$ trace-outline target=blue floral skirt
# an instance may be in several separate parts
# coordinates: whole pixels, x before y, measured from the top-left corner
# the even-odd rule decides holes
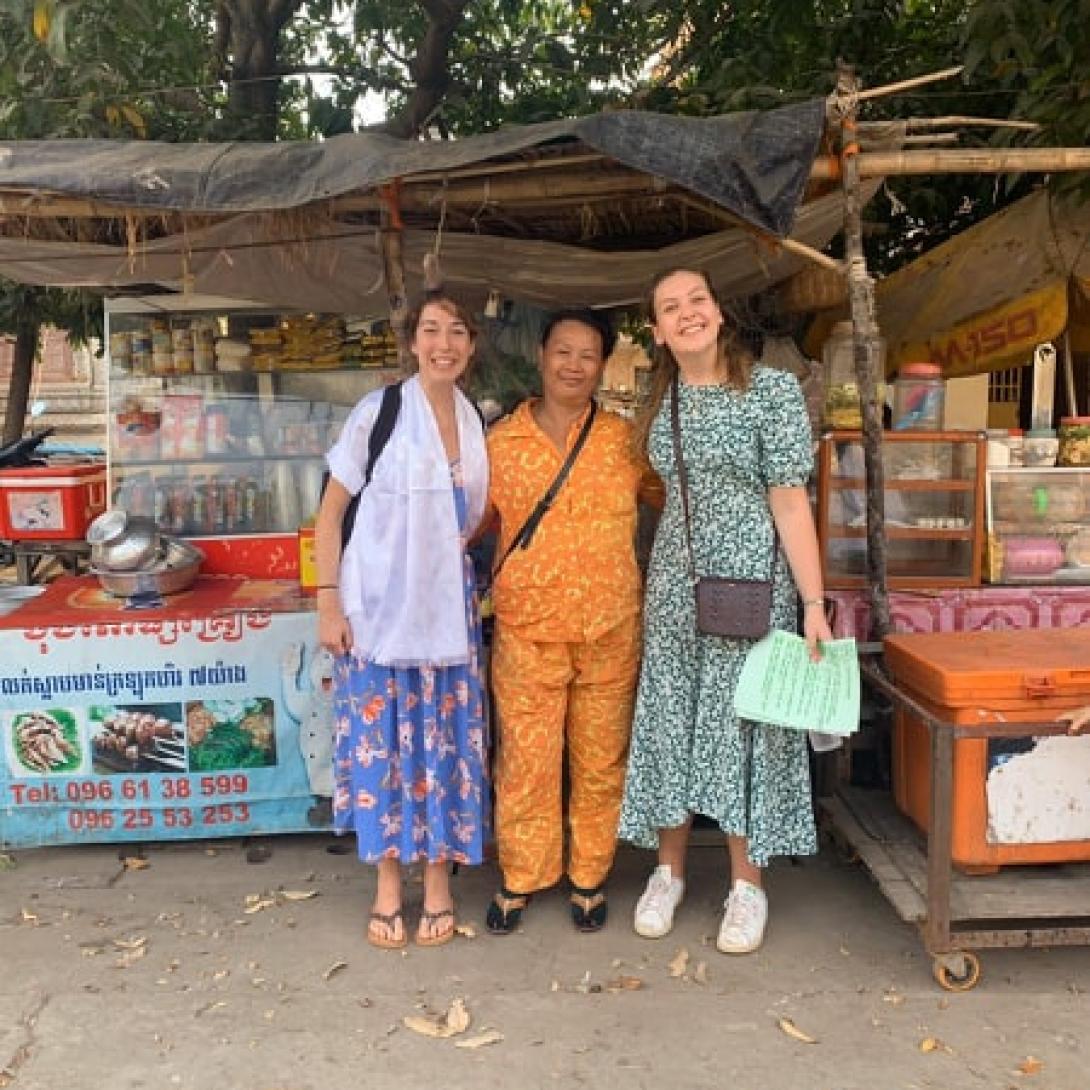
[[[472,585],[472,567],[467,556],[467,619],[470,626],[470,662],[445,668],[417,667],[397,669],[349,656],[339,656],[335,666],[335,705],[334,828],[339,832],[356,832],[359,858],[372,863],[383,859],[480,864],[491,833],[491,803],[483,691],[480,666],[480,627]]]

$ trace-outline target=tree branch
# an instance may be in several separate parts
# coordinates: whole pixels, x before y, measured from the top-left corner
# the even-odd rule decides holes
[[[381,131],[407,139],[417,136],[445,99],[450,84],[449,65],[450,47],[469,0],[422,0],[422,6],[428,14],[428,26],[417,48],[416,55],[407,63],[415,85],[405,105],[397,115],[380,127]]]

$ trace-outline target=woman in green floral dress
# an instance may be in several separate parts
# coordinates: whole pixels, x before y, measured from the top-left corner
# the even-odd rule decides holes
[[[667,935],[684,892],[684,864],[691,820],[697,812],[715,819],[726,834],[732,882],[716,946],[725,953],[747,953],[760,946],[768,916],[761,871],[773,855],[813,853],[816,849],[805,733],[739,720],[732,705],[738,676],[752,641],[698,634],[670,425],[670,388],[676,377],[682,450],[689,481],[692,543],[697,575],[773,580],[772,625],[795,631],[799,596],[804,608],[804,633],[814,658],[820,657],[819,641],[832,639],[825,613],[817,539],[805,486],[812,467],[811,437],[802,394],[793,376],[759,366],[733,339],[705,274],[678,269],[657,278],[650,299],[652,327],[659,354],[654,387],[641,433],[653,464],[667,484],[668,497],[651,558],[646,599],[644,650],[620,829],[621,837],[658,851],[658,863],[635,910],[635,930],[646,938]]]

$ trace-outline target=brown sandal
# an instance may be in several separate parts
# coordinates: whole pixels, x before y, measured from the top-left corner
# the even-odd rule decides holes
[[[455,916],[453,908],[447,908],[434,911],[430,911],[425,908],[422,912],[415,938],[416,945],[429,947],[443,945],[453,940],[455,933]],[[449,925],[436,932],[432,933],[432,927],[443,920],[449,920]]]
[[[407,937],[405,931],[402,910],[398,909],[392,913],[386,914],[371,910],[367,932],[367,939],[370,944],[377,947],[387,949],[401,949],[407,945]],[[373,927],[376,923],[381,924],[385,930],[380,932]],[[399,921],[401,925],[401,934],[399,938],[395,936]]]

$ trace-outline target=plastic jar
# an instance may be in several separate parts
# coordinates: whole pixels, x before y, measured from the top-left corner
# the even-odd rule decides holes
[[[892,428],[896,431],[940,431],[942,426],[945,389],[940,365],[928,362],[919,362],[902,365],[894,385],[893,420]]]
[[[1059,432],[1058,464],[1062,466],[1075,467],[1090,466],[1090,416],[1061,417]]]
[[[1051,467],[1055,465],[1058,453],[1059,443],[1055,430],[1050,429],[1031,429],[1025,433],[1023,448],[1024,466],[1029,467]]]
[[[1063,548],[1057,539],[1049,537],[1011,537],[1004,540],[1004,572],[1006,576],[1035,577],[1042,577],[1050,575],[1063,566],[1064,560]]]

